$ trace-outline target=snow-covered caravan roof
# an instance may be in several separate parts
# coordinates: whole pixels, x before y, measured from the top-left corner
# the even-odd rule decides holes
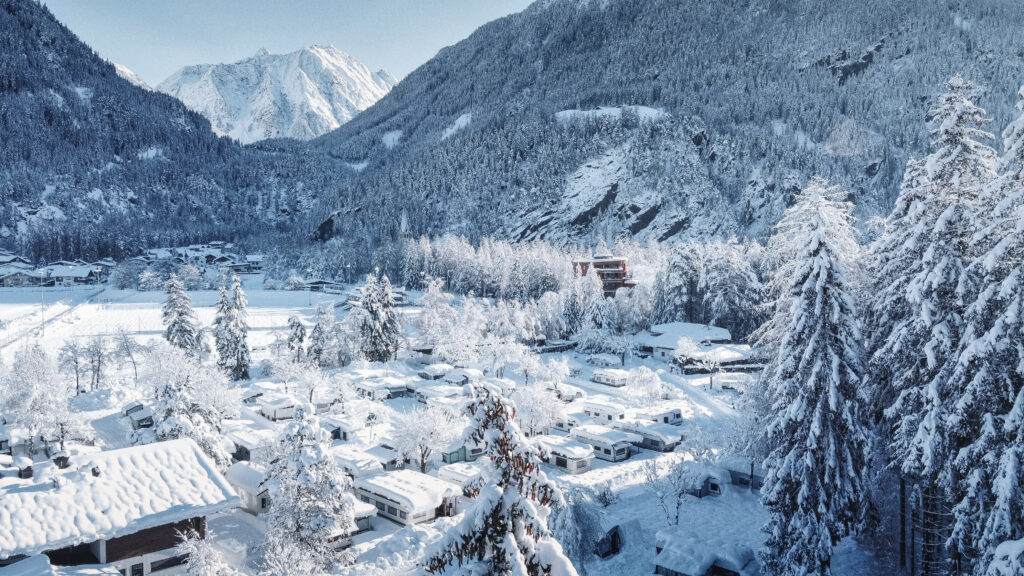
[[[296,406],[299,402],[298,400],[286,394],[275,392],[268,392],[257,398],[257,403],[264,407],[277,409],[290,408]]]
[[[703,530],[696,532],[681,530],[677,527],[659,531],[656,536],[657,546],[663,549],[655,558],[654,565],[664,567],[679,573],[699,575],[705,574],[715,565],[732,571],[744,576],[756,576],[761,574],[761,567],[753,548],[741,538],[734,538],[731,534],[710,530]]]
[[[637,443],[642,441],[641,437],[635,434],[598,425],[590,424],[583,424],[572,429],[570,433],[572,437],[588,443],[594,442],[605,445],[611,446],[624,443]]]
[[[419,372],[426,374],[430,377],[439,378],[454,369],[452,365],[444,363],[436,363],[423,367]]]
[[[347,432],[355,432],[365,428],[365,419],[352,416],[337,414],[331,414],[319,418],[321,426],[327,429],[335,428]]]
[[[377,509],[374,505],[354,498],[353,507],[354,517],[357,519],[376,516]]]
[[[336,463],[354,477],[362,476],[380,473],[384,470],[383,466],[380,460],[361,449],[348,445],[344,444],[330,448],[330,454],[334,458]]]
[[[257,494],[260,492],[265,479],[265,472],[251,465],[247,462],[237,462],[229,467],[225,472],[225,476],[231,484],[239,487],[252,494]]]
[[[276,440],[276,434],[273,430],[261,428],[249,427],[239,427],[228,430],[223,435],[234,444],[251,450],[259,448],[266,445],[273,444]]]
[[[623,431],[642,435],[660,440],[666,444],[670,444],[681,441],[682,433],[680,427],[664,423],[645,420],[632,420],[614,420],[611,424],[613,428]]]
[[[463,488],[482,477],[483,472],[481,467],[475,464],[467,462],[458,462],[441,466],[437,472],[439,478],[446,480],[458,485]]]
[[[109,565],[88,565],[69,567],[56,567],[51,565],[48,557],[39,553],[5,567],[0,567],[0,576],[121,576],[117,568]]]
[[[412,470],[403,469],[356,480],[356,488],[372,493],[397,503],[411,513],[423,512],[435,509],[443,504],[445,498],[462,495],[462,487],[451,482]]]
[[[739,344],[715,344],[707,348],[701,348],[694,352],[693,359],[716,361],[722,363],[736,362],[749,359],[752,355],[752,350],[749,345]]]
[[[593,398],[594,399],[588,399],[583,402],[584,409],[593,412],[620,414],[625,414],[625,408],[620,404],[610,401]]]
[[[564,456],[573,459],[582,459],[594,456],[593,447],[566,437],[551,435],[541,435],[533,438],[534,442],[553,454]]]
[[[237,506],[240,501],[231,485],[191,439],[180,439],[73,457],[67,469],[54,471],[54,477],[62,479],[58,488],[48,480],[43,480],[15,481],[0,485],[0,558],[30,554],[133,533],[152,527],[210,514]]]
[[[697,343],[705,341],[716,342],[728,342],[732,339],[730,332],[724,328],[708,325],[680,322],[653,325],[649,330],[641,332],[636,338],[636,342],[642,346],[649,346],[653,348],[660,348],[675,349],[680,338],[685,336]]]
[[[395,461],[402,461],[403,459],[402,455],[392,449],[382,445],[378,445],[365,450],[366,454],[378,460],[380,463],[384,464]]]

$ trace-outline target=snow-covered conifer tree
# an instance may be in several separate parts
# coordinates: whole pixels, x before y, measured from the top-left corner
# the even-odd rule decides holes
[[[376,274],[369,274],[364,285],[361,304],[364,314],[361,330],[362,348],[363,355],[372,362],[387,362],[394,358],[399,346],[401,331],[390,282],[385,275],[378,281]]]
[[[331,543],[333,539],[348,533],[355,527],[354,508],[354,496],[351,492],[351,480],[338,466],[329,452],[329,434],[320,427],[311,404],[301,404],[296,406],[294,419],[285,426],[278,438],[274,459],[267,472],[267,484],[270,490],[271,504],[267,516],[267,538],[265,556],[268,567],[285,566],[293,562],[309,563],[316,573],[328,572],[332,566],[343,558],[343,552]]]
[[[239,279],[236,275],[232,281],[231,292],[223,284],[220,289],[220,296],[216,306],[216,313],[214,323],[214,335],[218,357],[218,365],[233,380],[240,380],[249,378],[250,354],[247,338],[248,328],[246,320],[246,311],[247,301]]]
[[[176,548],[177,554],[188,556],[184,576],[240,576],[239,572],[227,564],[210,542],[211,534],[208,530],[204,537],[199,535],[194,529],[182,534],[183,538]]]
[[[429,549],[423,564],[428,573],[441,573],[451,566],[459,566],[458,574],[490,574],[504,576],[576,576],[577,573],[548,529],[547,520],[550,505],[565,505],[560,491],[541,469],[538,450],[523,436],[514,420],[514,406],[493,387],[486,385],[473,385],[473,396],[467,409],[471,422],[465,434],[466,441],[485,446],[485,452],[481,460],[484,464],[486,480],[473,504],[460,521]]]
[[[293,355],[294,362],[300,362],[302,359],[304,342],[306,338],[306,329],[300,318],[296,315],[292,315],[288,320],[289,332],[288,343],[288,348]]]
[[[953,467],[959,482],[955,487],[954,524],[951,539],[954,549],[963,556],[962,565],[973,565],[975,575],[983,575],[995,565],[995,549],[1003,541],[1024,538],[1024,503],[1020,497],[1024,486],[1024,352],[1019,345],[1024,339],[1024,168],[1024,118],[1023,114],[1003,132],[1005,154],[1001,162],[1002,172],[985,193],[992,202],[991,207],[980,207],[979,220],[985,224],[974,238],[985,251],[973,264],[972,270],[980,279],[978,295],[968,308],[962,350],[952,376],[950,389],[959,392],[947,421],[955,446],[965,446],[957,452]]]
[[[827,199],[815,198],[828,190],[814,185],[801,193],[791,211],[805,211],[806,235],[792,265],[787,267],[793,274],[786,300],[789,305],[775,358],[766,377],[774,409],[766,431],[772,449],[765,462],[766,478],[761,500],[771,512],[766,547],[762,555],[768,572],[778,576],[829,575],[832,547],[854,527],[863,490],[868,437],[864,417],[863,397],[858,390],[863,376],[859,322],[853,301],[847,291],[840,259],[829,236],[831,213],[818,213],[818,206],[827,205]]]
[[[957,499],[959,481],[952,461],[964,444],[963,430],[951,428],[950,414],[965,382],[952,377],[967,329],[965,318],[970,299],[978,292],[978,276],[971,266],[979,251],[972,237],[977,225],[978,198],[995,177],[995,152],[982,141],[992,136],[980,128],[987,122],[984,111],[969,100],[972,85],[957,77],[947,82],[947,90],[933,114],[932,152],[918,164],[910,164],[901,201],[877,244],[879,299],[872,315],[876,330],[887,334],[872,353],[872,380],[888,389],[873,394],[877,400],[895,399],[885,408],[886,424],[882,435],[891,438],[892,465],[920,485],[922,496],[922,568],[925,574],[945,573],[948,501]],[[957,541],[949,541],[951,557],[955,560],[971,551],[960,550]],[[910,231],[895,228],[913,224]]]
[[[196,317],[191,305],[191,301],[179,279],[173,273],[165,285],[166,295],[166,300],[163,307],[162,317],[165,328],[164,338],[173,345],[184,350],[191,356],[198,356],[201,350],[200,331]]]
[[[221,429],[223,418],[235,416],[238,410],[238,398],[229,389],[223,375],[202,367],[184,351],[174,346],[159,343],[149,352],[144,380],[152,389],[155,436],[159,440],[187,437],[193,439],[205,453],[213,459],[220,468],[226,468],[231,461],[229,452],[225,449]]]

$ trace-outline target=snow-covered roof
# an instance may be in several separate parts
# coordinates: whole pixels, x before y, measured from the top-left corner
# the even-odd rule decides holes
[[[533,441],[549,452],[572,459],[582,459],[592,457],[594,454],[593,447],[588,444],[582,443],[567,437],[551,435],[541,435],[533,438]]]
[[[262,254],[250,254],[246,255],[246,262],[258,263],[263,262],[266,257]]]
[[[715,565],[730,570],[744,576],[755,576],[761,573],[759,562],[753,548],[759,546],[758,542],[745,542],[730,531],[703,530],[695,531],[675,527],[658,532],[656,537],[658,545],[663,550],[655,557],[654,564],[680,573],[698,575],[706,574]]]
[[[483,378],[483,373],[481,370],[472,368],[458,368],[446,374],[444,378],[446,381],[457,382],[464,380],[473,381],[477,381]]]
[[[467,462],[459,462],[444,465],[438,468],[437,473],[438,477],[451,482],[457,484],[461,487],[465,487],[472,482],[482,477],[483,472],[481,467],[475,464]]]
[[[600,374],[606,377],[618,379],[626,379],[629,375],[628,371],[622,369],[614,368],[599,368],[594,370],[594,375],[596,376]]]
[[[590,443],[594,442],[606,445],[612,445],[624,443],[638,443],[643,439],[635,434],[621,431],[599,425],[591,424],[583,424],[573,428],[570,433],[572,437],[584,442]]]
[[[300,402],[292,397],[283,393],[269,392],[264,394],[257,399],[257,403],[264,407],[277,409],[293,407]]]
[[[344,469],[351,475],[356,477],[366,475],[379,473],[383,471],[383,467],[381,461],[377,458],[369,454],[365,450],[346,444],[331,447],[330,452],[336,463]]]
[[[658,348],[675,349],[680,338],[685,336],[697,343],[704,341],[721,342],[727,342],[731,340],[731,335],[729,331],[723,328],[709,325],[680,322],[675,322],[651,326],[650,330],[644,331],[637,335],[635,340],[638,344]]]
[[[417,393],[426,398],[442,398],[440,397],[457,398],[463,396],[463,389],[461,386],[442,384],[437,385],[422,385],[417,388]]]
[[[400,461],[404,458],[398,452],[390,448],[380,445],[376,445],[365,450],[366,454],[376,459],[382,463],[386,463],[396,461]]]
[[[86,565],[70,567],[56,567],[51,565],[48,557],[42,554],[37,554],[26,558],[8,566],[0,567],[0,576],[120,576],[120,573],[116,567],[108,565]]]
[[[0,486],[0,558],[30,554],[134,533],[144,529],[216,512],[237,506],[240,501],[231,485],[191,439],[181,439],[75,456],[65,470],[54,470],[53,477],[60,479],[59,487],[38,475],[35,479],[6,482]]]
[[[390,376],[384,376],[363,380],[355,384],[356,388],[361,388],[365,390],[387,390],[404,389],[408,387],[407,381],[398,377]]]
[[[663,416],[671,415],[678,413],[682,416],[692,415],[692,407],[688,406],[684,408],[684,404],[678,401],[670,401],[658,402],[652,405],[638,409],[636,412],[637,416],[648,418],[659,418]]]
[[[264,482],[265,476],[264,471],[254,466],[247,462],[237,462],[229,467],[225,472],[225,476],[231,484],[242,488],[246,491],[253,494],[259,493]]]
[[[322,427],[329,429],[336,428],[348,432],[354,432],[365,428],[365,419],[353,416],[338,414],[329,414],[319,418]]]
[[[692,358],[696,360],[710,360],[721,363],[730,362],[735,362],[748,359],[752,354],[752,350],[749,345],[735,344],[714,344],[709,347],[700,347],[692,354]]]
[[[420,372],[433,376],[440,377],[454,369],[452,365],[444,363],[434,363],[436,364],[431,364],[421,369]]]
[[[225,437],[237,446],[241,446],[250,450],[258,448],[262,446],[274,443],[276,440],[276,434],[273,430],[261,428],[247,427],[232,428],[224,433]]]
[[[408,511],[413,513],[432,510],[443,504],[446,498],[463,494],[461,486],[448,481],[412,470],[404,469],[355,480],[355,484],[357,488],[377,495],[397,503]]]
[[[613,413],[625,413],[625,408],[621,405],[611,401],[594,398],[583,401],[583,408],[592,411],[590,412]]]
[[[667,444],[681,441],[682,433],[680,427],[664,423],[645,420],[616,420],[611,422],[612,427],[624,431],[639,434],[646,437],[655,438]]]
[[[376,516],[377,509],[375,505],[355,499],[353,503],[353,507],[354,517],[358,519],[361,518],[366,518]]]

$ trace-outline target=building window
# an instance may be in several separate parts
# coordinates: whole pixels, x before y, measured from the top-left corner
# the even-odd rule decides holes
[[[379,511],[384,512],[385,512],[387,508],[385,504],[382,502],[375,502],[376,506]]]
[[[400,511],[399,516],[400,518],[404,520],[407,519],[407,513],[404,511]]]
[[[390,515],[394,516],[398,516],[398,509],[392,506],[388,506],[387,511]]]
[[[138,563],[131,566],[130,572],[131,576],[144,576],[144,563]]]

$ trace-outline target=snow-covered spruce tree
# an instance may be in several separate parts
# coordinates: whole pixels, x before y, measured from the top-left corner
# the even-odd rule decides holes
[[[214,324],[214,335],[218,358],[218,366],[233,380],[248,379],[251,360],[247,339],[248,327],[246,320],[246,311],[247,301],[239,278],[234,275],[230,293],[223,284],[220,289],[220,297],[217,303]]]
[[[191,305],[191,301],[179,279],[173,273],[165,285],[166,299],[163,308],[162,316],[165,329],[164,338],[173,345],[185,351],[189,356],[198,356],[201,350],[200,331],[196,317]]]
[[[723,327],[729,330],[734,339],[743,339],[757,327],[758,323],[757,315],[750,312],[759,309],[762,292],[762,286],[750,262],[745,256],[742,247],[733,236],[726,243],[716,239],[709,244],[706,257],[699,282],[699,288],[703,293],[704,320],[708,323]]]
[[[314,365],[320,367],[326,366],[331,362],[333,349],[332,340],[334,336],[335,318],[333,303],[326,305],[318,304],[315,310],[316,322],[309,334],[309,342],[307,350],[307,359]]]
[[[424,282],[424,293],[420,302],[423,311],[416,319],[416,325],[419,329],[422,337],[426,343],[435,344],[451,335],[457,316],[456,311],[451,307],[452,296],[442,291],[443,280],[428,277]]]
[[[303,347],[306,336],[306,329],[300,318],[296,315],[292,315],[288,320],[289,334],[287,343],[289,351],[294,355],[293,360],[299,363],[302,359],[304,349]]]
[[[390,282],[385,275],[379,281],[375,274],[369,274],[364,284],[361,305],[364,312],[363,321],[360,328],[362,343],[362,352],[365,358],[372,362],[386,362],[392,360],[397,353],[400,341],[401,331]]]
[[[981,141],[992,137],[979,127],[988,122],[983,111],[967,98],[973,86],[957,77],[947,82],[947,90],[933,114],[932,152],[917,165],[910,165],[905,183],[909,183],[895,220],[888,222],[877,247],[896,246],[895,251],[877,253],[880,276],[875,279],[882,296],[872,315],[875,330],[886,334],[871,355],[872,382],[889,388],[872,395],[878,400],[894,399],[884,410],[885,421],[881,436],[891,439],[891,465],[919,485],[921,496],[921,566],[924,574],[938,574],[946,571],[949,502],[958,500],[959,478],[951,463],[964,444],[963,431],[950,429],[950,414],[964,381],[951,380],[966,330],[965,317],[969,301],[977,291],[978,278],[970,266],[979,253],[971,235],[975,230],[979,194],[994,179],[995,152]],[[955,561],[963,554],[952,540],[948,555]],[[894,227],[913,225],[911,233]],[[905,235],[906,240],[892,239],[890,235]]]
[[[780,576],[828,575],[833,546],[855,526],[863,491],[868,439],[864,416],[864,401],[859,389],[864,372],[862,365],[859,322],[853,300],[847,292],[841,261],[830,241],[829,213],[815,213],[821,200],[813,197],[826,189],[811,188],[803,192],[791,210],[805,210],[808,225],[801,250],[796,254],[788,295],[789,308],[776,357],[766,378],[773,403],[774,416],[767,424],[768,445],[773,448],[765,461],[766,477],[761,500],[772,514],[765,529],[768,536],[762,556],[768,573]]]
[[[767,280],[765,288],[765,321],[751,336],[760,355],[765,358],[769,366],[762,374],[759,384],[750,388],[740,399],[746,414],[744,435],[746,444],[744,451],[752,458],[762,460],[773,446],[768,443],[765,433],[767,422],[774,417],[772,389],[764,383],[779,358],[778,350],[787,333],[790,320],[793,279],[800,261],[798,257],[812,233],[821,229],[844,271],[860,261],[860,248],[853,223],[852,205],[842,199],[844,195],[837,186],[830,186],[824,179],[815,177],[797,197],[794,205],[785,211],[767,243],[767,260],[773,273]],[[696,361],[699,357],[691,346],[684,343],[683,350],[677,350],[677,357],[683,352],[682,362],[688,357]]]
[[[277,440],[274,458],[267,472],[267,483],[272,501],[267,516],[267,539],[264,555],[268,571],[273,573],[279,568],[307,564],[316,573],[328,572],[332,566],[344,558],[344,553],[332,545],[332,540],[349,532],[355,527],[354,508],[354,496],[351,492],[351,480],[338,466],[329,453],[329,434],[320,427],[311,404],[298,404],[295,409],[295,418],[285,426]]]
[[[223,374],[205,368],[181,349],[165,343],[157,343],[148,355],[143,379],[152,390],[154,419],[154,432],[157,440],[173,439],[187,437],[193,439],[206,454],[223,470],[231,463],[230,455],[224,446],[221,430],[223,418],[236,416],[238,408],[238,398],[230,392]]]
[[[560,545],[551,535],[547,526],[549,507],[565,505],[558,487],[541,470],[539,452],[521,432],[514,419],[515,408],[495,387],[484,384],[473,384],[473,396],[466,409],[471,421],[465,433],[466,442],[485,446],[483,458],[485,481],[471,509],[466,511],[462,520],[429,549],[422,566],[430,573],[448,573],[449,567],[454,567],[457,575],[484,574],[499,576],[576,576],[577,572],[564,554]]]
[[[978,295],[967,311],[963,347],[951,378],[951,390],[960,392],[948,418],[948,426],[956,446],[964,446],[956,455],[954,470],[959,479],[953,511],[954,523],[951,541],[963,557],[963,567],[973,565],[975,574],[984,575],[992,566],[996,547],[1003,541],[1024,538],[1024,503],[1020,497],[1024,486],[1024,351],[1019,347],[1024,338],[1024,155],[1024,118],[1024,114],[1004,130],[1004,154],[1001,174],[983,195],[991,199],[992,209],[980,208],[979,220],[985,224],[974,238],[985,251],[973,264],[972,270],[980,279]]]

